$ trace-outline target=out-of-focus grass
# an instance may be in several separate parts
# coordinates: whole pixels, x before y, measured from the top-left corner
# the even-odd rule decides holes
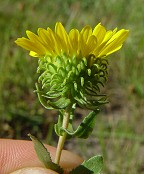
[[[140,174],[144,172],[144,158],[142,154],[144,153],[144,139],[143,135],[144,129],[144,119],[143,115],[144,111],[144,78],[143,74],[144,66],[144,32],[143,28],[144,24],[144,15],[143,0],[136,1],[134,0],[123,0],[119,1],[113,0],[86,0],[82,1],[72,0],[65,1],[59,0],[27,0],[23,1],[15,0],[6,0],[0,2],[0,54],[0,136],[7,138],[16,138],[27,139],[26,134],[30,132],[41,138],[48,139],[50,144],[55,144],[51,129],[52,125],[56,118],[56,113],[51,113],[42,108],[39,103],[36,96],[33,92],[35,88],[34,84],[37,78],[36,71],[37,59],[29,57],[27,53],[13,43],[17,37],[25,36],[25,30],[31,30],[35,33],[38,27],[42,27],[47,28],[48,26],[53,27],[56,21],[60,21],[65,25],[68,31],[72,26],[81,29],[84,25],[88,24],[94,27],[97,23],[101,22],[109,29],[116,27],[129,29],[130,33],[129,37],[121,51],[112,55],[110,59],[110,77],[106,89],[105,89],[109,96],[110,103],[102,109],[102,113],[98,116],[95,129],[91,137],[87,140],[77,140],[68,142],[66,147],[88,158],[89,157],[98,153],[104,155],[105,162],[104,173],[109,174]]]

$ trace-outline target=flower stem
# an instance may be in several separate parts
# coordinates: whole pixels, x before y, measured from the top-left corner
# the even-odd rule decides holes
[[[59,139],[56,152],[55,161],[56,164],[59,164],[61,155],[65,140],[66,140],[67,133],[65,131],[62,136],[59,137]],[[65,114],[64,114],[62,127],[65,129],[69,128],[68,127],[70,115],[70,111],[66,110],[65,109]]]

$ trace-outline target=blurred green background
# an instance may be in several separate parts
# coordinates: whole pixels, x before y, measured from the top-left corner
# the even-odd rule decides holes
[[[37,58],[30,58],[27,52],[17,46],[14,42],[18,37],[25,36],[25,30],[30,30],[36,32],[39,27],[47,28],[48,26],[54,28],[55,23],[58,21],[62,22],[68,31],[73,27],[80,29],[87,24],[93,27],[100,22],[108,29],[112,29],[118,26],[118,29],[124,28],[130,30],[130,34],[122,49],[109,57],[109,80],[104,90],[108,94],[110,103],[101,108],[102,111],[97,118],[96,126],[91,136],[86,140],[75,139],[66,142],[65,148],[81,155],[86,158],[99,154],[103,154],[105,164],[103,174],[140,174],[144,173],[144,144],[144,72],[144,7],[143,9],[144,0],[85,0],[81,1],[75,0],[69,0],[65,1],[59,0],[27,0],[23,1],[17,0],[1,0],[0,3],[0,138],[28,139],[27,132],[33,134],[43,140],[47,143],[55,146],[57,142],[57,138],[53,130],[53,126],[57,119],[56,112],[45,110],[40,104],[34,91],[37,78],[36,70],[37,66]],[[87,111],[78,108],[76,114],[76,123],[78,124]]]

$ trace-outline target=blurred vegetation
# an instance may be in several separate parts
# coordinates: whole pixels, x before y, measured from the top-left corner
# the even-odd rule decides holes
[[[28,139],[26,134],[30,132],[50,144],[55,145],[57,139],[52,129],[57,117],[55,117],[56,113],[52,111],[47,111],[40,105],[36,95],[34,92],[35,88],[35,84],[37,77],[36,71],[37,63],[37,59],[29,57],[28,53],[15,45],[14,42],[18,37],[25,36],[25,30],[29,30],[36,32],[39,27],[47,28],[49,26],[53,28],[56,21],[61,21],[68,30],[73,27],[81,29],[84,25],[88,24],[93,27],[100,22],[109,29],[116,28],[114,27],[129,29],[130,33],[129,37],[123,47],[119,52],[114,54],[109,58],[110,70],[109,69],[110,76],[109,80],[105,89],[104,89],[109,96],[110,103],[105,106],[97,119],[96,127],[92,135],[87,141],[78,139],[67,142],[65,148],[77,153],[87,158],[99,153],[103,155],[105,159],[105,163],[104,174],[140,174],[144,173],[144,144],[144,119],[143,115],[144,111],[144,48],[144,7],[143,9],[144,0],[123,0],[119,1],[113,0],[83,0],[85,1],[69,0],[65,1],[59,0],[27,0],[23,1],[17,0],[0,1],[0,36],[1,40],[0,45],[0,121],[0,137],[5,138]],[[76,121],[79,122],[86,112],[78,108],[76,115]]]

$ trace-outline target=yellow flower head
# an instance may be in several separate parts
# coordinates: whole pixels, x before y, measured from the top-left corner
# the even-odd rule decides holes
[[[100,89],[105,83],[107,79],[108,75],[108,61],[105,57],[110,54],[120,49],[123,43],[127,37],[129,31],[124,29],[117,31],[117,29],[107,31],[100,23],[92,30],[91,26],[86,26],[80,31],[73,29],[68,33],[60,22],[57,22],[55,26],[55,31],[53,31],[49,28],[45,29],[39,28],[36,35],[30,31],[26,31],[28,38],[18,38],[15,42],[20,46],[29,51],[31,56],[35,57],[39,57],[37,72],[39,73],[38,83],[36,86],[37,92],[39,99],[43,106],[49,109],[62,109],[66,108],[71,105],[76,106],[76,104],[82,107],[90,109],[95,110],[101,105],[107,102],[106,100],[106,96],[100,93]]]
[[[54,55],[54,56],[63,54],[63,53],[70,57],[74,56],[74,55],[79,58],[86,57],[86,59],[89,55],[93,54],[96,58],[104,57],[120,49],[121,48],[123,43],[126,39],[129,31],[124,29],[117,31],[117,28],[112,31],[113,30],[106,31],[105,27],[100,24],[102,23],[100,23],[93,29],[89,26],[88,25],[83,28],[80,32],[76,29],[72,29],[68,34],[62,24],[58,21],[55,26],[55,31],[53,31],[49,28],[45,29],[41,28],[39,28],[37,32],[38,33],[37,35],[32,32],[27,30],[26,33],[28,37],[29,38],[19,38],[15,41],[17,45],[21,46],[25,49],[30,51],[30,55],[34,57],[39,57],[39,58],[43,57],[47,55]]]

